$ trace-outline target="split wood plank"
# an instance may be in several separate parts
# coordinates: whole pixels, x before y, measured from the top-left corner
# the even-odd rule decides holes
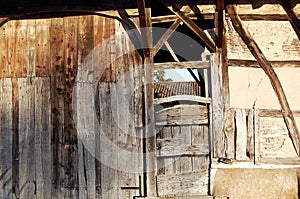
[[[282,113],[284,118],[291,137],[296,151],[299,157],[300,155],[300,134],[297,127],[293,114],[289,106],[286,96],[279,79],[271,65],[266,58],[248,31],[243,25],[239,17],[236,12],[236,6],[232,5],[228,5],[227,10],[232,20],[234,27],[248,47],[252,54],[257,60],[262,68],[265,72],[269,78],[273,88],[276,94],[282,109]]]
[[[36,74],[35,68],[36,64],[36,21],[38,20],[32,19],[28,20],[27,21],[27,46],[28,50],[27,59],[28,59],[27,64],[27,77],[34,77]]]
[[[36,76],[38,77],[49,76],[48,62],[50,64],[51,76],[51,112],[52,132],[51,136],[52,170],[52,181],[54,185],[51,191],[53,197],[59,198],[64,196],[64,194],[69,195],[68,190],[64,190],[68,181],[68,172],[64,169],[64,165],[66,164],[64,142],[63,138],[64,134],[64,101],[63,94],[65,90],[65,85],[64,56],[65,58],[64,49],[64,37],[62,29],[64,29],[63,18],[54,19],[54,18],[49,21],[40,20],[36,22],[36,30],[37,42],[36,51],[37,55],[36,62]],[[48,43],[50,43],[51,53],[50,60],[46,59],[45,54],[47,55],[48,51]]]
[[[236,116],[235,114],[236,122],[236,159],[239,160],[247,160],[247,150],[246,152],[247,146],[247,127],[246,114],[244,109],[236,109]]]
[[[190,126],[192,133],[192,145],[197,145],[195,146],[202,145],[207,145],[209,148],[210,151],[209,142],[208,125],[192,125],[194,126]],[[196,156],[192,157],[193,169],[191,170],[196,171],[200,171],[206,169],[208,169],[209,164],[208,155],[203,155],[205,156]]]
[[[192,137],[191,130],[190,126],[180,126],[180,136],[177,138],[181,139],[181,144],[174,147],[177,148],[177,146],[187,146],[188,149],[192,148],[189,146],[193,146],[192,143],[191,144]],[[185,152],[184,153],[184,155],[180,157],[180,172],[182,173],[187,172],[191,172],[192,170],[192,158],[194,157],[185,156]],[[196,150],[196,154],[199,151],[203,152],[202,151],[202,149],[198,149],[200,150]],[[197,147],[194,148],[196,148],[198,147],[195,145],[193,145]],[[169,147],[167,145],[167,147],[165,149]],[[185,151],[185,150],[184,149],[182,150]]]
[[[260,118],[259,113],[260,111],[256,109],[254,109],[254,162],[256,165],[260,165],[261,163],[262,145],[262,136],[260,132]]]
[[[78,186],[78,174],[77,176],[78,168],[77,159],[78,155],[77,146],[77,132],[75,126],[73,106],[73,96],[75,79],[77,74],[77,50],[77,41],[78,17],[67,17],[63,19],[63,25],[64,33],[62,36],[63,41],[64,56],[63,58],[65,63],[62,67],[64,74],[63,76],[65,84],[64,89],[66,90],[63,94],[64,102],[63,101],[64,113],[64,133],[63,137],[64,143],[63,142],[64,158],[64,164],[65,170],[68,170],[68,187],[71,191],[68,192],[70,198],[75,198],[78,194],[78,189],[75,188]]]
[[[225,153],[227,158],[234,159],[235,157],[235,147],[236,149],[235,142],[235,110],[231,109],[230,109],[226,111],[226,117],[224,123],[224,130],[226,141],[225,139],[226,145]]]
[[[177,125],[182,124],[180,125],[187,124],[208,124],[208,111],[206,106],[196,105],[177,105],[177,106],[166,108],[162,110],[156,112],[155,117],[156,121],[156,125]]]
[[[1,178],[0,179],[0,198],[12,198],[13,193],[12,180],[12,165],[13,159],[12,159],[13,133],[13,129],[12,125],[13,119],[12,120],[13,115],[12,91],[12,78],[1,78],[0,81],[0,114],[1,112],[0,125],[1,134],[0,141],[0,174]]]
[[[5,77],[12,77],[13,70],[15,66],[16,56],[16,21],[14,20],[15,21],[10,21],[7,25],[7,30],[6,34],[7,38],[7,69],[6,67],[7,74],[6,72],[7,76]]]
[[[192,195],[196,195],[194,194],[201,195],[201,194],[205,195],[207,194],[208,174],[208,170],[204,170],[202,171],[201,171],[185,173],[169,175],[163,175],[157,176],[157,187],[159,196],[170,196],[187,194]]]
[[[210,52],[215,52],[216,50],[216,46],[213,40],[194,22],[189,18],[185,16],[183,12],[178,9],[169,8],[174,14],[190,28],[205,44],[207,48]]]
[[[197,156],[208,155],[209,153],[209,146],[206,144],[190,145],[192,144],[183,143],[183,141],[182,140],[177,138],[178,139],[173,138],[175,139],[157,139],[157,145],[159,149],[159,154],[157,154],[158,157],[175,156]]]
[[[11,34],[8,31],[8,24],[4,24],[0,29],[0,49],[3,49],[0,52],[0,67],[1,65],[0,73],[0,77],[8,77],[9,70],[8,66],[8,41],[9,35],[6,34]]]
[[[38,78],[36,81],[35,95],[36,100],[35,107],[35,142],[36,160],[35,164],[36,168],[36,197],[39,198],[52,199],[52,176],[51,153],[51,119],[50,108],[51,110],[50,101],[50,96],[51,92],[50,87],[51,81],[50,83],[50,78],[47,77],[43,78]]]
[[[29,53],[28,49],[29,50],[27,42],[27,20],[17,20],[15,24],[16,28],[15,32],[16,36],[15,57],[15,62],[14,67],[12,70],[13,77],[26,77],[27,75],[28,57]]]
[[[50,70],[50,61],[49,56],[50,58],[50,30],[51,20],[49,19],[40,19],[36,21],[36,49],[36,59],[35,68],[36,76],[40,77],[49,76]],[[54,35],[51,32],[52,36]]]
[[[207,61],[193,61],[189,62],[169,62],[159,63],[155,63],[153,67],[153,70],[157,70],[172,69],[182,69],[191,68],[204,69],[209,68],[209,62]]]
[[[34,198],[35,194],[36,170],[36,163],[35,132],[35,85],[35,80],[30,78],[18,78],[19,86],[19,100],[20,102],[19,107],[20,111],[19,126],[19,147],[20,155],[19,178],[20,188],[21,186],[20,197],[21,199]]]
[[[89,114],[96,112],[90,104],[94,104],[94,77],[93,73],[94,71],[94,67],[93,56],[89,53],[91,53],[94,47],[94,36],[93,27],[94,25],[93,16],[80,16],[78,20],[78,40],[81,42],[78,42],[78,61],[80,69],[78,69],[78,77],[79,85],[81,82],[81,90],[77,97],[78,97],[80,109],[79,122],[78,122],[80,130],[81,135],[81,139],[78,139],[78,143],[81,147],[82,151],[79,158],[79,161],[83,161],[82,167],[78,168],[79,176],[79,187],[82,187],[79,191],[80,197],[95,198],[96,191],[95,188],[95,143],[95,114]],[[85,117],[81,117],[81,115]]]
[[[255,145],[254,140],[254,109],[250,109],[249,113],[248,114],[247,123],[248,121],[247,128],[247,152],[249,155],[250,161],[254,161],[254,143]]]
[[[12,78],[12,144],[11,142],[12,150],[12,189],[14,190],[12,194],[13,198],[19,198],[20,196],[19,174],[19,87],[19,83],[17,78]]]

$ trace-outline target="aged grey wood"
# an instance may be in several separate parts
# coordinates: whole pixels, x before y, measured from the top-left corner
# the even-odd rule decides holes
[[[191,145],[190,143],[179,138],[164,138],[162,139],[157,139],[157,146],[159,150],[159,154],[157,154],[158,157],[169,156],[174,156],[189,155],[194,156],[203,155],[207,155],[209,152],[209,146],[206,144]],[[183,134],[187,134],[188,135],[185,135],[189,137],[190,133],[186,132],[181,133]]]
[[[35,79],[27,78],[19,78],[19,99],[20,103],[19,105],[20,109],[19,128],[20,129],[19,134],[19,142],[20,160],[19,173],[20,173],[19,180],[20,186],[21,188],[20,197],[25,199],[29,198],[33,198],[35,194],[34,190],[35,188],[36,175],[35,160],[36,156],[35,155],[35,106],[35,83],[36,83]]]
[[[254,110],[254,162],[256,165],[260,165],[261,163],[261,155],[262,151],[261,146],[262,145],[261,140],[260,125],[260,121],[259,110],[255,109]]]
[[[209,62],[207,61],[190,61],[188,62],[169,62],[159,63],[155,63],[153,67],[154,70],[174,69],[178,69],[195,68],[202,69],[209,68]]]
[[[52,172],[51,159],[51,127],[50,122],[51,124],[50,109],[50,78],[44,77],[46,78],[38,78],[36,81],[35,95],[36,97],[35,102],[36,100],[35,107],[35,135],[36,167],[36,189],[37,187],[36,196],[38,198],[52,198],[52,185],[51,176]]]
[[[177,101],[188,101],[197,102],[201,103],[208,104],[212,101],[210,100],[212,99],[199,96],[189,95],[175,95],[177,96],[172,96],[164,98],[158,98],[154,99],[154,104],[160,104],[172,102]]]
[[[12,198],[12,99],[12,80],[9,78],[0,78],[0,111],[1,115],[0,124],[1,135],[0,140],[0,174],[1,178],[0,179],[0,198]]]
[[[156,121],[156,125],[164,125],[187,124],[207,124],[208,122],[208,111],[206,106],[198,105],[187,105],[181,104],[183,105],[177,105],[173,107],[169,107],[156,112],[155,117]]]
[[[236,149],[236,159],[239,160],[246,160],[248,159],[246,154],[248,153],[246,152],[247,146],[247,127],[246,114],[244,109],[236,109]]]
[[[226,117],[224,123],[224,133],[226,137],[226,140],[224,140],[226,143],[226,151],[225,153],[227,158],[231,158],[231,159],[235,158],[235,137],[235,131],[236,127],[235,122],[235,110],[233,109],[229,109],[226,113]]]
[[[224,100],[225,100],[224,96],[222,78],[222,63],[219,62],[223,59],[221,59],[221,53],[217,53],[213,55],[211,63],[211,74],[212,100],[211,105],[212,111],[211,115],[212,119],[211,123],[212,125],[212,130],[213,142],[212,144],[214,148],[214,157],[223,157],[224,155],[225,146],[223,140],[223,131],[225,111],[225,104]]]
[[[172,195],[170,196],[186,194],[193,195],[197,194],[198,195],[202,194],[205,195],[207,194],[208,172],[207,170],[202,170],[204,171],[201,171],[185,173],[169,175],[163,175],[157,176],[157,185],[158,195],[161,196],[165,196]]]
[[[254,161],[254,143],[255,145],[254,140],[254,109],[250,109],[248,115],[247,123],[248,121],[247,128],[247,151],[249,154],[250,161]]]

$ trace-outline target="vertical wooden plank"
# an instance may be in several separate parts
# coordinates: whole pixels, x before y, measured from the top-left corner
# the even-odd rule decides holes
[[[250,109],[248,116],[247,133],[247,151],[249,155],[250,160],[253,161],[254,161],[254,110],[252,109]]]
[[[203,125],[194,125],[189,128],[191,128],[192,138],[192,145],[194,145],[198,146],[201,144],[208,144],[208,127]],[[195,171],[201,171],[208,168],[208,162],[206,162],[206,159],[208,159],[208,157],[203,157],[199,156],[197,157],[193,157],[192,160],[192,170]]]
[[[7,77],[9,72],[8,57],[8,49],[9,51],[8,44],[8,37],[10,37],[6,34],[8,34],[8,25],[6,22],[0,29],[0,49],[3,49],[0,52],[0,67],[1,65],[0,73],[0,77]]]
[[[179,139],[180,139],[182,144],[187,145],[192,145],[191,140],[192,140],[192,136],[191,127],[189,126],[181,126],[180,129],[180,135]],[[181,164],[180,172],[182,173],[187,172],[191,172],[192,170],[192,157],[180,157],[180,166]]]
[[[247,146],[247,125],[245,109],[236,109],[236,159],[239,160],[246,160],[248,159],[247,154],[247,150],[246,152]]]
[[[27,65],[27,76],[32,77],[36,76],[35,75],[36,54],[36,20],[34,19],[30,20],[27,20],[27,41],[28,55],[27,60],[28,58]]]
[[[77,66],[77,33],[78,17],[66,17],[63,22],[64,26],[64,46],[63,46],[65,53],[64,64],[65,62],[64,74],[65,81],[64,104],[64,134],[63,138],[64,142],[64,150],[65,156],[64,166],[66,171],[68,171],[68,182],[67,188],[70,189],[69,198],[75,198],[79,194],[77,189],[78,185],[78,176],[77,174],[78,170],[77,159],[78,155],[77,146],[77,133],[74,120],[73,114],[74,114],[72,105],[73,105],[72,97],[73,95],[73,90],[78,69]]]
[[[260,165],[261,163],[261,153],[262,155],[261,146],[262,142],[261,141],[262,137],[261,139],[260,125],[259,110],[260,109],[254,109],[254,161],[256,165]]]
[[[175,172],[175,158],[173,157],[165,157],[164,160],[164,174],[166,175],[170,174],[174,174]],[[172,138],[172,127],[170,126],[165,126],[167,127],[163,127],[163,131],[162,133],[163,138]]]
[[[12,110],[13,106],[12,99],[12,82],[11,78],[0,78],[0,97],[1,95],[0,104],[0,111],[1,115],[0,122],[0,128],[1,132],[0,139],[0,177],[1,175],[0,182],[0,198],[12,198],[13,189],[12,184],[12,145],[13,147],[12,139],[13,135],[12,120],[13,114],[12,116],[13,111]]]
[[[16,24],[16,44],[15,48],[16,58],[13,70],[13,77],[23,77],[27,75],[28,55],[29,52],[27,46],[27,29],[26,31],[27,25],[27,20],[17,20],[15,26]]]
[[[25,199],[30,198],[34,198],[35,192],[35,183],[36,181],[35,174],[35,139],[35,88],[34,84],[35,84],[34,80],[30,78],[18,78],[19,96],[19,112],[20,110],[19,127],[20,130],[19,135],[19,153],[20,155],[19,160],[20,164],[19,168],[20,188],[20,197]]]
[[[51,69],[51,111],[52,133],[51,137],[52,153],[52,184],[53,182],[52,191],[53,197],[58,198],[64,197],[65,191],[67,196],[69,194],[68,190],[63,190],[67,187],[68,179],[68,173],[64,166],[67,164],[67,160],[64,155],[65,150],[63,146],[64,142],[63,138],[64,130],[64,100],[63,96],[65,87],[65,80],[64,37],[63,32],[64,26],[62,18],[54,18],[49,21],[36,21],[37,47],[37,55],[36,76],[44,76],[48,75],[47,70],[47,65],[48,61],[44,60],[44,56],[47,55],[47,49],[43,55],[41,51],[48,47],[43,43],[49,40],[48,39],[44,40],[43,36],[50,37],[51,57],[50,61]],[[48,36],[49,33],[46,31],[49,25],[50,26],[50,36]],[[43,25],[42,22],[47,22],[48,24]]]
[[[14,20],[7,22],[7,52],[8,50],[7,57],[7,76],[5,77],[12,77],[12,73],[14,68],[15,68],[16,54],[16,21]]]
[[[51,131],[50,100],[50,78],[36,78],[35,99],[35,134],[36,168],[36,197],[39,198],[52,199],[52,183],[51,179],[52,175],[51,154]]]
[[[104,31],[101,29],[104,27],[105,23],[105,19],[104,17],[94,16],[94,47],[95,45],[94,52],[94,75],[95,83],[97,83],[96,91],[96,95],[98,93],[95,103],[96,112],[97,116],[96,123],[99,123],[98,127],[100,127],[100,111],[101,113],[100,104],[100,98],[99,81],[100,77],[102,74],[101,70],[102,66],[101,57],[103,51],[102,48],[102,39]],[[96,132],[95,143],[95,155],[96,159],[95,166],[96,177],[95,181],[96,191],[96,198],[101,198],[101,188],[102,190],[101,183],[101,136],[100,129]]]
[[[226,112],[226,116],[224,124],[224,131],[225,137],[226,139],[224,140],[226,143],[225,153],[226,157],[230,159],[234,159],[235,157],[235,145],[236,147],[235,140],[235,128],[236,130],[235,123],[235,110],[233,109],[228,109]]]
[[[222,71],[221,54],[219,53],[214,53],[211,62],[211,75],[212,97],[212,101],[211,105],[212,109],[211,108],[212,114],[212,130],[213,142],[212,144],[214,148],[214,157],[225,157],[224,150],[225,152],[224,135],[223,133],[224,115],[225,106],[224,97],[222,79]]]
[[[20,196],[19,175],[19,98],[18,79],[16,78],[12,78],[12,112],[13,110],[12,117],[12,174],[13,198],[19,198]]]
[[[50,58],[49,60],[50,54],[50,46],[51,42],[49,42],[50,40],[50,29],[51,19],[40,19],[36,20],[36,59],[35,68],[36,76],[41,77],[45,76],[49,76],[50,70]],[[52,38],[52,42],[59,42],[54,40],[54,39],[55,38]],[[53,35],[52,32],[51,35]]]
[[[78,71],[79,79],[83,84],[82,86],[87,89],[83,90],[87,94],[85,98],[81,98],[83,102],[90,103],[94,100],[87,97],[93,96],[94,89],[93,91],[94,71],[94,64],[93,55],[88,54],[93,50],[94,46],[93,16],[80,16],[78,20],[78,59],[79,67]],[[78,169],[79,175],[79,187],[86,185],[86,190],[79,189],[79,197],[83,197],[85,193],[80,193],[82,190],[87,192],[86,198],[95,198],[95,192],[96,194],[95,185],[95,159],[94,155],[95,141],[88,138],[91,142],[89,148],[90,152],[82,145],[82,141],[78,140],[78,144],[81,144],[82,150],[82,156],[79,156],[79,161],[83,161],[83,167]],[[90,118],[80,118],[81,122],[85,123],[88,130],[90,130],[90,136],[95,136],[95,126],[94,128],[95,121],[94,114],[90,114]],[[81,106],[86,106],[91,104],[81,104]],[[84,109],[80,111],[89,111],[89,109],[85,110]],[[79,93],[80,96],[84,93]],[[80,112],[77,113],[80,114]]]

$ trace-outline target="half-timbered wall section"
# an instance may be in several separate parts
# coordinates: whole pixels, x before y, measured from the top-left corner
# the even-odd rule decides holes
[[[16,20],[10,21],[1,27],[0,34],[0,69],[0,82],[1,88],[0,107],[1,113],[0,160],[0,198],[130,198],[141,194],[142,157],[141,152],[141,132],[134,127],[142,125],[137,115],[141,117],[141,93],[140,66],[141,60],[124,31],[123,27],[117,20],[98,16],[80,16],[48,19]],[[129,159],[124,151],[133,154]]]
[[[257,149],[257,153],[255,157],[264,159],[265,156],[270,162],[272,158],[292,158],[296,161],[297,154],[294,148],[290,138],[282,116],[279,115],[281,107],[267,76],[259,66],[255,59],[235,29],[229,17],[226,20],[226,32],[229,68],[229,77],[230,107],[235,108],[244,109],[242,113],[235,111],[235,120],[230,119],[230,117],[226,118],[225,131],[227,139],[227,151],[225,152],[229,158],[238,158],[232,153],[234,148],[238,151],[239,145],[243,145],[243,156],[247,155],[247,159],[251,157],[252,149],[244,148],[253,144],[253,149]],[[291,108],[294,113],[299,110],[299,103],[300,97],[298,93],[300,86],[298,79],[300,74],[299,65],[300,61],[299,50],[300,43],[296,33],[289,21],[285,19],[277,20],[270,18],[258,20],[250,18],[241,17],[243,25],[247,28],[251,35],[275,70],[284,89],[288,101]],[[237,13],[242,16],[247,13],[253,16],[264,13],[267,16],[273,13],[276,15],[286,13],[281,5],[273,5],[267,4],[257,8],[253,8],[249,5],[241,5],[237,6]],[[249,109],[258,112],[257,123],[251,121],[245,109]],[[249,138],[250,143],[242,142],[247,139],[238,140],[239,136],[243,134],[244,131],[244,138],[249,137],[249,133],[258,136],[252,142]],[[298,128],[300,124],[300,119],[298,115],[294,114]],[[299,6],[295,6],[294,11],[299,14]],[[250,126],[257,125],[253,130],[249,128],[249,122],[251,122]],[[238,115],[243,117],[244,122],[237,118]],[[234,128],[229,128],[235,122]],[[253,115],[251,110],[251,117]]]

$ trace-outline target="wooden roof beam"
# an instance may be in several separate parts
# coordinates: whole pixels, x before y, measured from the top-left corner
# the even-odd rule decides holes
[[[163,45],[170,37],[179,26],[181,23],[181,21],[178,17],[169,28],[160,39],[155,45],[152,51],[153,57],[154,57],[161,48]],[[188,7],[186,7],[184,11],[185,12],[191,11],[190,10],[190,8]]]
[[[268,77],[277,97],[279,102],[281,106],[283,116],[288,130],[298,156],[300,156],[300,136],[293,113],[291,110],[284,91],[280,81],[272,66],[263,53],[251,35],[242,23],[236,11],[236,5],[227,5],[227,11],[232,21],[233,26],[247,46],[252,54],[260,65]]]
[[[298,37],[299,41],[300,39],[300,21],[297,17],[293,10],[292,9],[290,3],[289,5],[289,1],[283,0],[281,0],[281,4],[283,8],[287,14],[289,20]]]
[[[216,47],[215,43],[212,39],[212,38],[207,35],[199,26],[189,18],[185,16],[185,15],[183,12],[176,8],[169,8],[175,15],[191,29],[205,44],[207,48],[210,52],[216,52]]]

